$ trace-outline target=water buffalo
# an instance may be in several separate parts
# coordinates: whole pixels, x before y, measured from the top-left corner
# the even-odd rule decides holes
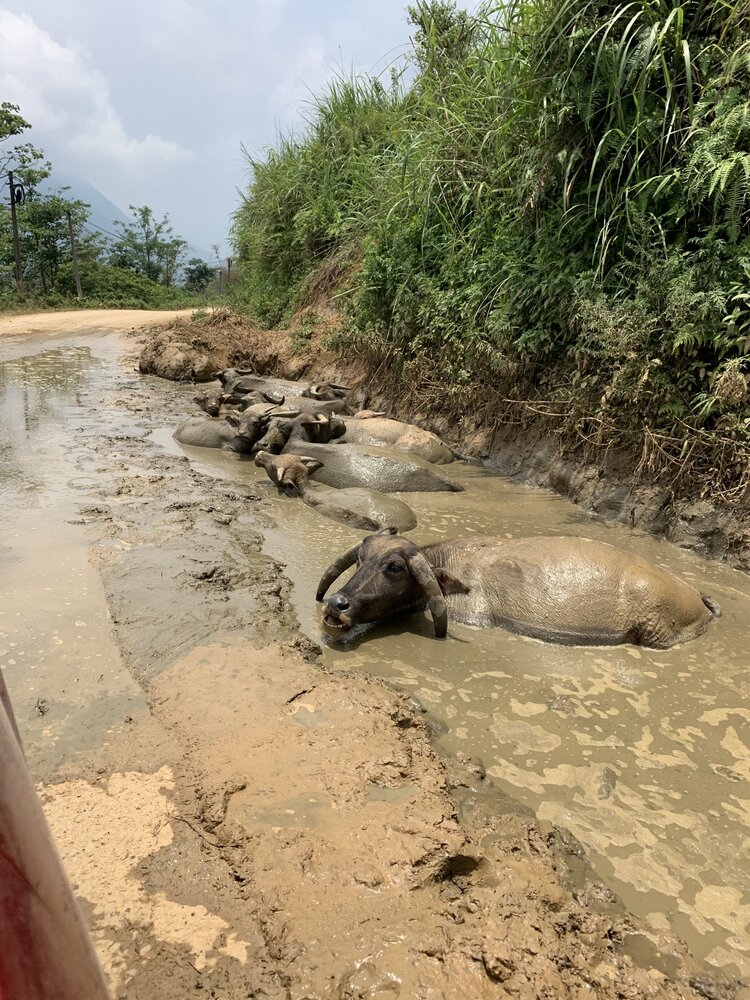
[[[276,406],[283,405],[285,398],[283,394],[270,392],[264,393],[255,391],[247,393],[227,392],[222,388],[210,388],[199,391],[191,400],[210,416],[220,416],[223,406],[238,406],[241,410],[257,403],[270,404]]]
[[[346,429],[345,442],[388,447],[416,455],[434,464],[447,464],[455,460],[452,452],[437,435],[414,425],[386,417],[376,411],[360,411],[368,416],[357,416],[346,419]]]
[[[271,415],[275,413],[282,417],[297,416],[297,411],[282,410],[269,404],[256,404],[240,414],[232,410],[223,418],[201,417],[188,418],[178,427],[173,436],[181,444],[198,447],[216,448],[241,454],[251,454],[254,445],[262,437]]]
[[[222,405],[225,401],[225,394],[223,388],[210,388],[208,389],[203,389],[193,396],[192,401],[211,417],[219,417]]]
[[[324,630],[340,639],[354,626],[429,607],[439,639],[446,636],[448,614],[457,621],[477,626],[497,626],[550,642],[572,645],[613,645],[629,642],[662,649],[696,638],[721,611],[716,603],[674,575],[633,554],[599,541],[569,537],[544,537],[507,540],[482,537],[457,538],[420,547],[388,530],[370,536],[341,556],[323,575],[315,597],[321,602],[330,586],[348,567],[358,563],[358,569],[345,586],[328,598],[324,606]]]
[[[237,436],[236,428],[225,419],[206,416],[188,418],[179,425],[173,436],[179,443],[190,446],[222,449],[239,453],[250,452],[250,446],[246,446]]]
[[[358,487],[346,489],[315,489],[309,482],[309,475],[322,468],[320,462],[306,456],[288,455],[276,455],[260,450],[255,456],[255,464],[264,469],[271,480],[287,495],[301,497],[305,504],[315,509],[324,516],[361,530],[376,531],[380,528],[392,526],[401,531],[410,530],[416,526],[417,521],[412,509],[396,498],[376,491]]]
[[[409,492],[463,491],[463,487],[449,478],[437,467],[416,456],[369,446],[332,444],[285,445],[284,453],[302,453],[321,462],[322,466],[315,474],[316,480],[336,488],[345,488],[353,486],[364,486],[384,493]]]
[[[232,385],[237,383],[240,379],[246,376],[252,376],[256,374],[253,368],[237,368],[231,367],[213,373],[213,377],[219,380],[222,387],[226,390]]]
[[[335,398],[331,400],[320,400],[300,395],[288,394],[286,398],[287,405],[298,409],[302,412],[315,413],[322,413],[327,415],[336,414],[344,414],[349,412],[349,407],[345,398]]]
[[[300,383],[288,380],[258,375],[249,369],[237,369],[231,368],[214,374],[219,379],[225,392],[246,393],[252,392],[271,393],[279,393],[283,395],[299,394],[303,387]]]
[[[319,401],[332,401],[336,399],[343,399],[348,391],[348,387],[334,383],[323,383],[319,384],[314,384],[305,389],[301,390],[299,394],[304,397],[318,400]]]
[[[246,391],[240,388],[235,388],[230,392],[224,392],[223,402],[239,409],[244,409],[256,403],[266,402],[278,406],[285,403],[285,397],[284,393],[274,390],[260,391],[262,390],[254,390]]]
[[[293,418],[272,416],[263,436],[255,445],[255,451],[265,450],[278,455],[287,444],[294,445],[310,443],[328,443],[344,435],[346,427],[343,419],[333,415],[303,413]]]

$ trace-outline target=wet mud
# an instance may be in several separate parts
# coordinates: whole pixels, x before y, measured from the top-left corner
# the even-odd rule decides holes
[[[47,814],[116,998],[183,998],[199,990],[220,997],[644,997],[739,996],[733,968],[721,972],[691,958],[664,921],[638,922],[628,917],[563,810],[540,824],[533,795],[524,806],[503,762],[480,746],[488,718],[475,718],[498,702],[495,727],[524,758],[516,763],[533,785],[532,756],[554,751],[546,722],[585,733],[589,717],[605,728],[609,706],[647,705],[639,671],[617,673],[614,687],[590,657],[575,670],[542,644],[485,647],[474,630],[457,630],[441,662],[427,626],[415,618],[407,635],[387,628],[354,649],[320,651],[310,593],[319,567],[351,532],[293,501],[279,500],[250,465],[223,455],[185,454],[170,441],[170,429],[189,408],[190,389],[137,375],[132,344],[110,335],[68,336],[48,340],[12,338],[0,343],[0,412],[6,432],[2,442],[0,658]],[[704,726],[727,744],[727,806],[742,809],[741,730],[731,703]],[[455,511],[426,496],[419,520],[433,531],[484,529],[484,514],[461,494]],[[598,803],[627,805],[628,782],[617,759],[592,767],[591,792]],[[643,745],[640,756],[659,762],[660,746]],[[519,673],[517,648],[535,651]],[[502,683],[513,667],[514,700]],[[437,754],[435,741],[451,752],[452,764]],[[623,732],[619,754],[625,757],[630,736]],[[719,894],[734,881],[716,878]]]

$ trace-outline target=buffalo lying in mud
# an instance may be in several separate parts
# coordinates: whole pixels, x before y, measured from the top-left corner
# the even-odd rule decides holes
[[[386,493],[399,492],[413,492],[462,491],[463,487],[444,474],[441,469],[416,456],[380,448],[361,445],[332,443],[304,445],[304,454],[323,463],[315,475],[318,481],[335,488],[365,487]],[[300,453],[300,445],[286,445],[283,453]]]
[[[220,415],[224,406],[239,406],[243,409],[258,403],[278,406],[284,404],[285,398],[283,394],[276,392],[263,392],[255,391],[247,393],[239,393],[227,392],[222,388],[210,388],[199,391],[191,400],[210,416],[215,417]]]
[[[217,448],[243,454],[250,454],[260,450],[280,451],[285,445],[306,446],[310,443],[329,442],[344,433],[344,424],[339,418],[305,413],[261,402],[252,404],[242,411],[229,410],[220,420],[214,417],[192,417],[180,423],[173,437],[182,444],[197,447]]]
[[[191,417],[181,423],[173,435],[180,444],[196,447],[216,448],[241,454],[252,454],[253,447],[263,435],[273,415],[281,419],[296,418],[299,414],[297,410],[283,410],[278,407],[265,403],[255,404],[241,413],[230,411],[224,418],[204,417]]]
[[[283,417],[271,415],[263,437],[256,444],[254,450],[278,454],[288,445],[292,447],[300,444],[311,443],[326,444],[341,437],[345,432],[346,428],[343,420],[335,415],[327,416],[323,414],[300,413],[295,417]]]
[[[447,464],[455,460],[452,452],[437,435],[414,425],[390,418],[378,411],[361,411],[356,416],[346,419],[346,433],[343,441],[351,443],[388,447],[421,457],[425,460],[438,465]]]
[[[314,384],[300,391],[300,395],[309,398],[320,401],[332,401],[336,399],[344,399],[349,387],[334,383],[321,383]]]
[[[221,383],[221,388],[226,396],[231,398],[234,405],[242,406],[244,395],[255,393],[259,393],[277,403],[283,402],[285,396],[287,405],[292,406],[304,412],[336,413],[349,411],[346,399],[346,387],[333,383],[329,383],[306,386],[301,383],[288,380],[258,375],[248,369],[229,368],[214,374]]]
[[[289,496],[300,496],[305,504],[315,509],[324,516],[361,530],[376,531],[382,527],[393,527],[401,531],[410,530],[416,526],[417,520],[411,508],[396,498],[376,491],[360,487],[344,489],[316,489],[309,483],[309,476],[322,468],[322,463],[309,457],[290,454],[274,455],[264,451],[258,451],[254,459],[256,465],[263,468],[273,483]]]
[[[476,626],[497,626],[545,641],[571,645],[613,645],[629,642],[662,649],[697,638],[721,612],[718,604],[672,574],[631,553],[621,551],[606,543],[571,537],[545,537],[508,540],[477,537],[457,538],[421,547],[387,529],[369,537],[345,553],[324,573],[315,598],[321,602],[331,584],[348,568],[357,563],[357,571],[345,585],[325,601],[323,623],[327,634],[340,639],[356,626],[429,607],[438,639],[446,636],[449,613],[457,621]]]

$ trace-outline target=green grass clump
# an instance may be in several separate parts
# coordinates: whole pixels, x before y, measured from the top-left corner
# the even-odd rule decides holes
[[[384,359],[423,404],[435,400],[458,409],[494,402],[499,418],[524,419],[533,412],[573,442],[603,449],[613,444],[641,455],[641,466],[684,482],[694,473],[733,500],[747,487],[750,306],[750,7],[731,0],[632,0],[626,4],[583,0],[520,0],[483,6],[472,16],[438,0],[408,8],[415,34],[406,73],[387,89],[371,79],[340,80],[311,107],[306,131],[252,164],[254,178],[236,215],[234,230],[248,303],[270,324],[290,314],[319,271],[342,259],[337,290],[351,317],[341,346]]]

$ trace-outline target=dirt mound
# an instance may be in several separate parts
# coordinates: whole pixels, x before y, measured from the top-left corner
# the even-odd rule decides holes
[[[252,367],[260,374],[271,374],[294,380],[314,371],[316,378],[337,366],[335,356],[326,349],[323,342],[333,320],[309,309],[300,310],[288,331],[270,331],[256,328],[246,319],[226,309],[217,309],[196,314],[189,318],[182,317],[155,331],[144,331],[145,339],[138,366],[142,373],[153,374],[174,381],[210,381],[217,370],[234,365]],[[314,316],[315,332],[310,331]]]
[[[181,382],[205,382],[213,380],[216,371],[229,365],[239,363],[252,356],[252,332],[241,318],[226,309],[195,313],[190,317],[180,317],[157,331],[145,342],[139,361],[139,370],[145,374],[153,374],[169,380]]]

